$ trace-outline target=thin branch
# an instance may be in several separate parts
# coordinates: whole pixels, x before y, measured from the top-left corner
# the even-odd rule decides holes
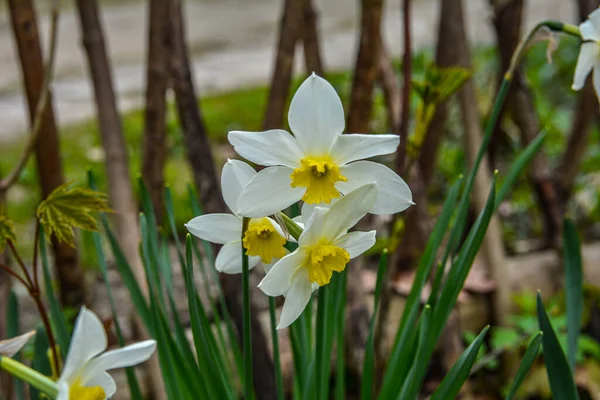
[[[34,288],[39,288],[38,267],[38,249],[39,245],[40,227],[40,220],[36,219],[35,235],[34,240],[33,259],[32,263],[33,273]]]
[[[49,41],[49,49],[45,66],[45,71],[41,94],[36,109],[33,123],[31,129],[30,135],[22,154],[15,167],[4,179],[0,180],[0,193],[7,191],[18,179],[27,163],[28,159],[36,145],[40,132],[45,112],[49,102],[50,94],[50,86],[53,73],[58,38],[59,16],[60,12],[57,0],[52,1],[50,34]]]
[[[11,240],[8,240],[7,243],[13,254],[15,258],[15,259],[21,268],[25,277],[25,278],[28,283],[27,287],[30,288],[36,288],[27,269],[26,265],[18,253],[18,252],[14,244]]]
[[[410,0],[403,0],[403,21],[404,43],[403,66],[402,64],[403,76],[402,102],[399,131],[400,139],[400,144],[397,153],[397,174],[403,174],[405,170],[406,160],[406,152],[410,119],[410,100],[411,88],[412,66],[412,42],[410,25],[411,23],[410,4]]]
[[[0,264],[0,268],[19,281],[24,286],[29,290],[30,289],[29,285],[23,278],[10,268],[4,264]]]

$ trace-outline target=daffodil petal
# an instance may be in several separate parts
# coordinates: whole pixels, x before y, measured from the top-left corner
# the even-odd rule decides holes
[[[270,270],[258,285],[258,288],[262,290],[267,295],[273,297],[282,295],[289,289],[296,270],[304,263],[306,256],[305,252],[300,248],[279,260]]]
[[[91,379],[85,386],[91,387],[98,386],[102,387],[108,399],[109,399],[117,392],[117,387],[116,383],[112,377],[107,372],[103,372],[98,374]]]
[[[358,231],[347,233],[336,240],[333,245],[340,247],[348,251],[351,259],[359,256],[373,246],[376,241],[376,231],[373,230],[368,232],[362,232]]]
[[[286,295],[285,301],[282,310],[279,323],[276,329],[282,329],[287,327],[297,319],[301,315],[309,301],[313,292],[312,285],[308,277],[308,272],[306,268],[300,268],[295,274],[289,290]]]
[[[253,176],[257,174],[257,173],[251,166],[244,162],[237,160],[228,160],[224,165],[221,176],[221,185],[223,197],[227,205],[232,212],[232,213],[237,215],[237,202],[242,189],[246,186]]]
[[[580,32],[583,39],[586,40],[596,41],[600,40],[600,9],[597,9],[589,15],[587,20],[580,24]]]
[[[290,186],[292,169],[287,167],[269,167],[264,169],[251,179],[247,186],[243,189],[237,204],[239,215],[247,217],[257,218],[271,215],[284,209],[300,199],[306,190],[302,187],[293,188]]]
[[[69,400],[69,396],[70,388],[69,384],[65,381],[62,381],[58,382],[58,393],[56,399],[57,400]]]
[[[0,356],[12,357],[20,351],[31,339],[37,333],[34,330],[19,336],[9,339],[0,341]]]
[[[585,85],[586,79],[592,69],[599,59],[600,48],[597,43],[582,43],[578,57],[577,63],[576,65],[572,87],[573,90],[580,90]]]
[[[300,85],[291,102],[288,115],[289,126],[306,154],[321,156],[327,154],[336,137],[342,134],[345,126],[344,110],[339,96],[329,82],[313,73]]]
[[[241,239],[242,229],[242,220],[234,215],[221,213],[209,214],[196,217],[191,220],[185,225],[189,232],[198,238],[219,244],[224,244]]]
[[[374,182],[377,184],[378,194],[370,213],[379,215],[392,214],[402,211],[414,204],[412,201],[412,194],[409,187],[402,178],[389,168],[381,164],[368,161],[357,161],[340,168],[341,173],[347,177],[347,182],[337,182],[336,186],[343,194],[347,194],[353,190],[365,184]]]
[[[598,99],[600,100],[600,60],[597,60],[594,68],[593,79],[593,83],[595,91],[596,94]]]
[[[233,131],[228,133],[228,139],[238,154],[247,159],[260,165],[269,166],[286,166],[291,168],[295,168],[300,165],[300,161],[303,157],[303,152],[296,138],[286,131],[278,129],[261,132],[253,132]]]
[[[356,134],[343,134],[336,138],[330,151],[330,155],[333,161],[338,165],[343,165],[355,161],[369,158],[380,155],[390,154],[395,152],[400,142],[399,135],[394,135]]]
[[[242,272],[242,261],[241,257],[242,253],[242,247],[241,240],[223,245],[218,254],[215,261],[215,268],[220,272],[228,274],[237,274]],[[254,268],[260,261],[260,257],[254,256],[249,256],[249,269]]]
[[[103,373],[109,370],[133,366],[144,362],[149,359],[156,349],[156,341],[152,340],[147,340],[107,352],[90,361],[81,373],[81,384],[85,386],[101,386],[106,389],[104,385],[94,383],[95,380],[102,379]]]
[[[330,211],[328,208],[320,207],[316,207],[308,220],[302,233],[299,238],[299,246],[311,246],[317,244],[323,237],[323,233],[325,221],[325,215]]]
[[[322,236],[333,242],[339,237],[347,232],[351,228],[372,209],[378,193],[376,184],[372,183],[362,186],[346,195],[330,208],[328,213],[324,217]]]
[[[61,376],[61,380],[69,381],[80,372],[81,369],[93,358],[107,349],[107,336],[103,325],[97,315],[83,306],[77,318],[64,368]]]

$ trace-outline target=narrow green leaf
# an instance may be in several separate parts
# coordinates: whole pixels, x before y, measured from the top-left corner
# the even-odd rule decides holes
[[[18,336],[20,332],[20,314],[18,298],[14,291],[11,290],[8,303],[6,319],[7,337],[12,338]],[[15,378],[13,379],[16,398],[19,399],[24,399],[24,383],[20,380]],[[13,357],[17,361],[21,361],[22,358],[20,352]]]
[[[543,337],[542,341],[543,347],[544,361],[546,368],[552,394],[554,399],[569,399],[578,400],[579,398],[574,380],[572,371],[563,352],[555,332],[546,313],[542,300],[541,294],[538,291],[537,298],[537,307],[538,321],[540,329],[543,333]]]
[[[285,400],[285,395],[283,383],[283,378],[281,366],[279,346],[279,340],[278,331],[276,328],[277,324],[276,319],[276,299],[273,297],[269,297],[269,306],[270,326],[272,342],[273,352],[273,358],[275,373],[275,378],[277,394],[277,400]]]
[[[429,364],[429,358],[423,357],[423,353],[426,349],[431,320],[431,308],[429,305],[425,305],[421,314],[418,332],[418,340],[416,348],[415,361],[409,371],[406,379],[403,384],[398,396],[396,398],[400,400],[416,398],[421,385],[420,380],[415,377],[419,372],[420,364]],[[417,338],[416,331],[413,331],[414,338]]]
[[[363,374],[361,384],[361,400],[368,400],[373,398],[373,392],[374,366],[375,360],[374,337],[375,326],[379,307],[379,302],[383,285],[384,278],[388,267],[388,250],[384,249],[380,257],[377,275],[373,313],[371,317],[369,329],[369,334],[366,345],[363,366]]]
[[[512,400],[516,394],[519,388],[525,379],[533,363],[537,357],[542,342],[543,332],[537,332],[532,338],[529,343],[526,351],[520,364],[508,394],[505,400]]]
[[[51,376],[52,372],[47,354],[49,347],[48,338],[43,327],[36,328],[36,334],[34,342],[34,357],[32,365],[32,368],[41,373],[47,376]],[[30,390],[30,395],[32,400],[40,400],[46,397],[45,394],[41,394],[38,390],[32,387]]]
[[[431,400],[440,400],[456,398],[461,388],[469,377],[471,369],[476,359],[477,355],[489,328],[487,325],[466,350],[462,354],[444,378],[436,390],[431,396]]]
[[[345,341],[345,324],[346,320],[345,316],[347,289],[347,270],[344,270],[341,274],[341,284],[337,295],[339,298],[338,309],[336,312],[336,356],[336,374],[335,397],[336,400],[342,400],[346,399],[346,384]]]
[[[576,364],[577,344],[582,321],[583,303],[583,273],[581,253],[581,246],[575,225],[571,219],[565,219],[563,227],[563,245],[565,269],[565,279],[567,326],[568,360],[572,371],[575,371]]]
[[[67,321],[63,313],[55,293],[54,288],[52,283],[53,281],[50,271],[48,259],[47,246],[44,229],[40,229],[39,234],[39,240],[40,252],[44,281],[45,296],[48,302],[50,314],[51,324],[56,340],[63,358],[63,360],[68,350],[71,336],[69,332]]]

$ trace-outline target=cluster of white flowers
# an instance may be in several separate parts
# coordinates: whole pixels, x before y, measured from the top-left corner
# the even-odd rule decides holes
[[[267,167],[257,172],[246,163],[229,159],[222,171],[221,185],[224,199],[232,214],[210,214],[193,218],[186,226],[190,233],[202,239],[223,245],[216,259],[216,268],[223,273],[240,273],[242,269],[242,245],[249,258],[250,269],[262,262],[267,274],[258,286],[268,296],[286,296],[278,328],[287,327],[299,317],[309,301],[314,290],[329,283],[334,272],[342,272],[351,258],[356,258],[375,244],[375,231],[347,233],[366,214],[393,214],[404,210],[413,204],[411,191],[405,182],[392,170],[381,164],[363,159],[393,153],[399,145],[399,137],[395,135],[343,134],[345,126],[344,110],[339,96],[327,81],[313,74],[302,83],[291,102],[288,117],[289,126],[294,135],[279,129],[262,132],[230,132],[228,138],[237,153],[251,162]],[[270,217],[301,200],[303,201],[302,215],[295,220],[304,230],[297,240],[297,249],[290,253],[285,246],[288,241],[296,241],[283,232],[287,230]],[[242,238],[243,217],[251,218]]]

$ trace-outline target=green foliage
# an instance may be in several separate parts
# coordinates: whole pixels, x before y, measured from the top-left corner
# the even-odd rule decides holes
[[[14,223],[4,215],[0,207],[0,253],[2,253],[7,243],[7,241],[11,241],[12,243],[16,243],[16,237],[14,229]]]
[[[73,187],[68,183],[55,189],[39,206],[37,210],[37,215],[44,228],[47,238],[54,236],[59,241],[75,247],[75,239],[73,228],[77,228],[89,231],[97,231],[97,222],[92,214],[98,212],[112,212],[108,204],[107,196],[103,193],[84,188]]]

